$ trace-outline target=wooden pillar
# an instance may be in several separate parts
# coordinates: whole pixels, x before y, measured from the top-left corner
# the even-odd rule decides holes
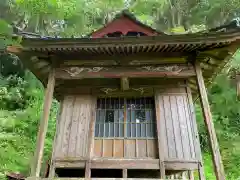
[[[213,161],[214,169],[216,176],[217,180],[225,180],[225,177],[224,170],[222,162],[219,148],[213,122],[212,115],[211,113],[207,95],[206,89],[201,69],[200,64],[199,62],[195,62],[195,68],[197,79],[197,83],[199,91],[200,96],[200,100],[202,108],[203,115],[204,117],[204,121],[207,128],[207,132],[209,137],[210,145],[211,148]]]
[[[164,128],[161,123],[162,119],[160,118],[161,108],[160,110],[159,97],[159,91],[157,91],[155,95],[155,99],[156,113],[157,130],[158,144],[159,161],[160,171],[160,177],[161,179],[165,179],[166,178],[165,171],[164,156],[165,154],[164,149],[164,145],[163,132],[162,128]]]
[[[236,76],[236,87],[237,93],[237,97],[240,101],[240,74],[239,72]]]
[[[55,83],[55,73],[54,69],[52,70],[51,70],[49,74],[47,87],[45,91],[45,95],[44,102],[42,118],[40,123],[37,140],[36,149],[34,157],[34,161],[32,166],[31,169],[31,176],[34,177],[39,177],[40,175],[41,166],[42,162],[44,146],[44,142],[46,135],[48,123],[49,116],[50,114],[50,110],[52,102],[54,89]]]
[[[90,177],[91,179],[91,160],[94,154],[94,139],[95,135],[94,137],[95,128],[96,112],[96,104],[97,100],[96,97],[93,97],[92,100],[91,114],[91,118],[89,126],[88,141],[89,145],[88,143],[88,151],[87,158],[88,160],[86,161],[85,172],[85,178],[89,179]]]
[[[127,178],[127,169],[123,169],[122,172],[122,176],[124,179]]]

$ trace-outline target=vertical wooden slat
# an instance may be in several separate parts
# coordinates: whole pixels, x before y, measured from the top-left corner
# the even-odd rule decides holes
[[[78,97],[75,97],[75,99],[73,105],[72,114],[71,125],[69,134],[69,138],[68,157],[73,157],[73,158],[77,157],[76,153],[78,136],[79,117],[82,110],[81,107],[81,102]]]
[[[202,108],[203,115],[204,117],[204,121],[207,128],[207,132],[209,137],[210,145],[212,153],[214,168],[217,180],[224,180],[226,179],[222,162],[219,148],[213,122],[212,116],[208,100],[206,89],[204,82],[204,81],[201,68],[200,65],[200,63],[196,61],[195,64],[195,68],[197,79],[197,83],[200,96],[200,100]]]
[[[39,128],[37,140],[37,145],[34,157],[34,161],[32,166],[31,169],[31,176],[35,177],[39,177],[40,173],[42,160],[44,147],[44,143],[47,131],[48,123],[53,96],[54,89],[55,83],[55,71],[56,70],[52,69],[49,74],[48,78],[48,82],[47,87],[45,93],[44,105],[43,109],[43,113]]]
[[[89,157],[90,149],[89,145],[92,143],[90,137],[92,137],[92,132],[93,134],[91,127],[92,129],[92,119],[95,114],[95,108],[94,110],[92,109],[96,106],[95,105],[93,102],[93,97],[89,95],[79,95],[77,98],[79,112],[78,119],[77,143],[76,148],[76,157],[80,157],[87,158]]]
[[[113,153],[113,147],[112,149],[113,145],[112,147],[113,141],[112,139],[105,139],[104,142],[104,157],[108,157],[111,158]]]
[[[140,140],[139,141],[138,139],[136,148],[137,150],[137,157],[140,158],[146,158],[147,156],[147,150],[146,146],[147,148],[146,142],[147,144],[147,140],[143,139]]]
[[[184,100],[185,96],[176,96],[177,107],[179,116],[180,130],[181,132],[183,152],[183,156],[185,160],[190,159],[191,159],[190,144],[189,139],[189,135],[192,135],[188,133],[188,122],[186,121],[190,120],[186,118],[185,113],[183,98]]]
[[[82,118],[83,112],[87,111],[86,110],[84,107],[84,104],[83,97],[79,96],[77,96],[75,100],[75,107],[74,106],[73,113],[75,108],[76,110],[77,111],[74,115],[72,120],[73,122],[75,118],[77,121],[78,122],[73,124],[77,127],[75,127],[77,130],[77,136],[75,136],[76,138],[75,153],[76,157],[83,157],[85,154],[82,149],[84,148],[86,148],[86,147],[85,143],[84,146],[83,143],[84,143],[82,138],[84,138],[84,134],[82,133],[82,129],[86,129],[86,124],[84,118]],[[83,146],[83,148],[81,147]],[[75,116],[77,117],[74,117]]]
[[[101,157],[102,155],[102,140],[100,139],[95,139],[94,142],[94,157]]]
[[[176,99],[176,96],[170,96],[170,105],[171,109],[170,107],[172,118],[172,122],[174,123],[172,123],[174,134],[174,136],[176,147],[177,158],[182,159],[183,157],[183,150],[182,141],[182,137],[180,129],[181,128],[180,126],[179,119],[179,115],[177,110],[178,110]]]
[[[68,98],[66,110],[65,117],[65,121],[64,125],[63,129],[64,128],[62,132],[61,132],[63,136],[61,140],[62,141],[61,146],[61,156],[62,158],[66,158],[68,155],[69,141],[71,124],[72,122],[71,123],[72,117],[72,113],[73,105],[75,98],[74,96],[68,96],[70,97],[66,97]]]
[[[130,158],[135,158],[136,156],[136,151],[135,140],[131,140],[127,139],[124,141],[125,145],[124,143],[125,147],[125,157]]]
[[[166,129],[167,133],[165,134],[167,134],[168,150],[168,158],[175,158],[177,157],[176,150],[175,138],[174,136],[172,117],[170,109],[171,109],[169,98],[169,96],[165,95],[163,97],[164,110],[165,114]]]
[[[119,140],[115,140],[115,156],[113,157],[118,158],[123,158],[124,156],[124,140],[122,139],[117,139]]]
[[[164,148],[165,146],[164,158],[168,158],[169,156],[168,138],[167,131],[168,131],[167,128],[166,124],[165,111],[164,104],[163,95],[160,95],[159,98],[159,108],[163,110],[161,111],[160,115],[160,119],[162,119],[162,123],[161,124],[162,128],[161,128],[164,141],[163,144]]]
[[[184,96],[183,101],[185,114],[186,120],[187,125],[188,133],[190,148],[191,155],[190,157],[194,159],[196,158],[196,152],[195,148],[197,148],[194,146],[198,146],[200,145],[196,143],[196,138],[197,138],[195,134],[194,128],[192,126],[194,120],[195,122],[195,119],[191,117],[194,116],[194,111],[193,113],[191,109],[190,101],[188,101],[189,97],[188,90],[187,91],[187,96],[188,97]],[[190,95],[191,97],[191,94]]]
[[[161,123],[164,120],[162,119],[161,118],[161,114],[160,116],[162,110],[160,108],[160,97],[159,99],[160,94],[158,91],[155,95],[155,101],[156,115],[157,131],[158,144],[159,158],[160,174],[160,178],[165,179],[165,173],[164,156],[165,151],[164,148],[164,141],[163,137],[164,139]]]
[[[148,145],[148,157],[158,159],[158,151],[157,153],[158,149],[157,145],[158,143],[156,139],[148,139],[147,142],[148,142],[147,147]],[[167,148],[165,147],[164,147],[165,149]]]

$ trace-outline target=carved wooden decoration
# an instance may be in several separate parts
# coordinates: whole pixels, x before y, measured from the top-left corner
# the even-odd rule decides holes
[[[114,88],[101,88],[100,90],[106,93],[106,94],[110,94],[109,93],[119,90],[117,88],[113,89]]]
[[[193,67],[188,65],[174,65],[176,66],[170,65],[164,65],[160,66],[153,66],[131,67],[123,67],[119,66],[115,67],[73,67],[57,68],[56,73],[56,78],[65,79],[73,79],[94,78],[119,78],[126,77],[131,78],[138,77],[146,77],[144,78],[151,77],[180,77],[184,78],[188,77],[195,76],[195,73]]]
[[[144,92],[144,88],[132,88],[132,90],[137,91],[139,91],[142,95]]]
[[[124,91],[122,89],[114,88],[102,88],[99,90],[103,92],[107,95],[111,95],[118,94],[118,95],[122,93],[136,94],[142,95],[146,93],[148,93],[148,94],[152,92],[153,88],[149,87],[141,87],[137,88],[129,88],[128,90]]]
[[[71,77],[75,77],[75,76],[79,75],[84,72],[98,72],[104,69],[107,70],[107,68],[101,67],[94,67],[90,68],[82,67],[72,67],[68,69],[65,69],[65,70]]]
[[[144,71],[147,70],[149,72],[170,72],[178,74],[182,71],[184,70],[188,70],[189,68],[190,67],[186,67],[176,65],[172,66],[144,66],[137,69]]]

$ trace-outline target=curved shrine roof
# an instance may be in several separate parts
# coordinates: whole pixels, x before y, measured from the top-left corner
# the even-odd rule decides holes
[[[24,36],[21,48],[13,47],[9,47],[8,50],[26,58],[21,58],[43,83],[46,81],[47,75],[51,67],[51,59],[56,59],[55,63],[62,61],[66,61],[77,57],[76,61],[87,60],[91,60],[112,59],[116,58],[120,60],[126,58],[147,56],[164,57],[170,57],[179,58],[180,60],[176,63],[187,63],[192,61],[188,58],[193,55],[196,56],[196,60],[201,62],[201,66],[203,70],[204,79],[206,83],[210,83],[212,79],[226,64],[237,50],[240,44],[240,30],[239,23],[236,19],[227,25],[222,26],[208,30],[208,31],[190,34],[172,35],[167,35],[142,24],[125,12],[122,13],[122,14],[103,28],[92,33],[92,37],[82,38],[67,38],[37,37],[32,33],[29,34],[25,32],[21,34]],[[190,85],[193,91],[197,91],[195,79],[190,79]],[[126,27],[121,30],[118,25],[125,22],[131,23],[132,27]],[[38,57],[38,59],[28,59],[25,57],[32,57],[34,56]],[[163,63],[161,59],[158,60],[159,64]],[[42,65],[35,66],[38,62]],[[164,63],[175,63],[169,61]],[[110,25],[112,28],[107,29]],[[186,58],[181,59],[181,56]],[[136,29],[131,29],[133,27]]]

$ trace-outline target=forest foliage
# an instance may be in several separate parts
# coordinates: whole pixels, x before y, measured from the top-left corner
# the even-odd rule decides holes
[[[6,45],[15,43],[20,44],[21,38],[13,39],[12,36],[16,28],[25,31],[37,33],[46,36],[71,37],[73,36],[78,37],[85,35],[101,27],[108,22],[118,13],[124,9],[128,9],[134,13],[139,20],[161,31],[168,33],[189,33],[214,27],[227,23],[233,19],[240,17],[240,0],[234,0],[135,0],[35,0],[0,0],[0,7],[0,107],[0,180],[7,171],[18,171],[27,175],[32,154],[34,149],[38,124],[41,116],[43,95],[43,88],[41,84],[31,73],[24,69],[19,58],[11,54],[6,54],[5,49]],[[237,53],[230,64],[219,74],[208,89],[208,93],[223,160],[225,169],[228,179],[235,179],[240,178],[240,102],[236,96],[235,83],[232,75],[234,71],[239,71],[240,61],[240,53]],[[197,102],[196,107],[197,118],[200,134],[201,145],[205,155],[205,171],[208,179],[214,179],[206,133],[200,108]],[[52,141],[55,130],[55,117],[58,107],[58,102],[54,101],[46,140],[45,155],[46,160],[49,156],[51,151]]]

